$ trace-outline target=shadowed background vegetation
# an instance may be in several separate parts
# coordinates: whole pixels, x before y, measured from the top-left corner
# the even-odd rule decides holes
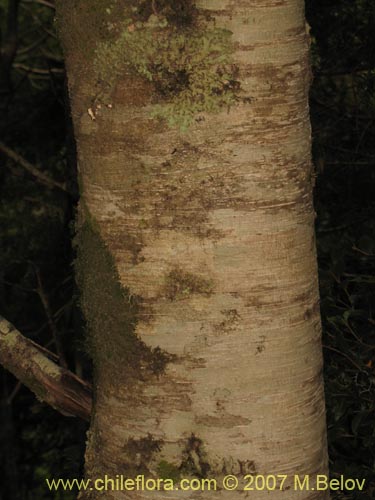
[[[319,260],[331,477],[341,475],[367,479],[365,492],[336,492],[336,499],[375,499],[375,161],[375,4],[373,0],[308,0],[306,7],[312,38],[312,61],[314,77],[311,90],[311,116],[313,128],[313,152],[316,175],[315,203],[317,214],[317,239]],[[0,63],[0,313],[14,324],[25,335],[55,353],[62,364],[84,378],[90,379],[90,362],[86,353],[82,320],[72,268],[75,205],[77,197],[74,145],[66,98],[64,63],[56,35],[54,20],[54,6],[51,0],[0,0],[0,37],[2,52]],[[82,475],[86,424],[76,419],[64,417],[39,402],[8,373],[0,369],[0,500],[73,499],[77,495],[66,492],[50,493],[45,486],[45,477],[74,478]]]

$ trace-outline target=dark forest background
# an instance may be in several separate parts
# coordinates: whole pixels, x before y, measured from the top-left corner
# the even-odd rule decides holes
[[[311,115],[313,130],[313,154],[316,178],[315,198],[323,328],[328,431],[331,475],[366,479],[366,491],[336,492],[336,499],[375,499],[375,122],[375,0],[307,0],[307,19],[311,27],[313,79],[311,91]],[[75,205],[77,197],[74,145],[66,102],[64,63],[55,30],[53,0],[0,0],[0,26],[2,55],[0,62],[0,312],[26,336],[56,353],[69,368],[84,378],[90,378],[90,363],[85,354],[83,326],[72,268]],[[66,492],[47,492],[45,477],[75,478],[82,474],[86,424],[77,419],[64,417],[40,402],[8,373],[0,368],[0,500],[73,499],[76,495]]]

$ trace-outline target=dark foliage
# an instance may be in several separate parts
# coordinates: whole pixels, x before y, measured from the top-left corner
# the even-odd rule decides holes
[[[336,498],[375,499],[375,190],[375,39],[373,35],[375,28],[375,3],[371,0],[310,0],[307,5],[307,14],[313,38],[312,52],[314,79],[311,91],[311,115],[313,127],[313,151],[317,174],[316,198],[318,247],[325,362],[325,373],[330,464],[332,477],[344,476],[366,478],[366,491],[344,492],[337,493]]]

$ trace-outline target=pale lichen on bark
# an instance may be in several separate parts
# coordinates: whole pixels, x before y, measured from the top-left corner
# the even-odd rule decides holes
[[[179,2],[170,1],[156,2],[153,9],[149,3],[135,0],[127,6],[120,22],[107,20],[108,28],[111,32],[111,40],[99,43],[95,51],[94,68],[98,75],[99,89],[98,101],[105,99],[110,102],[111,95],[117,82],[127,73],[132,72],[152,83],[155,95],[150,116],[166,119],[170,126],[176,126],[185,131],[200,114],[206,112],[217,112],[234,104],[238,98],[240,86],[237,76],[237,69],[230,59],[234,49],[231,40],[232,32],[223,28],[217,28],[213,22],[200,16],[191,1]],[[104,11],[111,19],[112,10],[116,11],[117,1]]]

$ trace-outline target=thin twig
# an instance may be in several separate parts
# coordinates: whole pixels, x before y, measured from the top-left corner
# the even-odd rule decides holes
[[[151,4],[152,6],[152,8],[154,15],[158,16],[159,14],[156,7],[156,0],[152,0]]]
[[[11,71],[13,62],[17,52],[18,34],[18,9],[20,0],[9,0],[6,15],[5,32],[3,35],[1,42],[0,69],[0,91],[3,93],[8,93],[12,90]]]
[[[366,371],[362,369],[362,368],[347,355],[339,350],[330,346],[328,346],[323,344],[323,348],[325,348],[332,351],[337,353],[341,355],[351,362],[359,371],[364,372]]]
[[[57,353],[60,365],[66,368],[68,367],[63,348],[61,341],[60,336],[53,318],[53,314],[49,302],[48,297],[44,289],[41,274],[39,269],[33,264],[38,283],[38,286],[36,290],[43,306],[53,338]]]
[[[363,250],[362,250],[355,245],[353,245],[352,248],[352,250],[356,251],[366,256],[371,257],[375,256],[375,254],[374,253],[370,253],[366,252]]]
[[[65,70],[61,68],[51,68],[47,69],[39,68],[34,68],[21,63],[17,63],[13,65],[14,70],[15,69],[19,69],[25,71],[29,73],[40,75],[49,75],[54,73],[57,74],[62,74],[66,71]]]
[[[63,191],[68,194],[71,195],[70,191],[66,187],[65,183],[61,183],[51,178],[41,171],[36,167],[30,163],[20,155],[16,152],[1,142],[0,143],[0,151],[7,155],[11,159],[21,166],[28,172],[35,177],[38,181],[47,186],[51,188],[56,188]]]
[[[18,56],[29,53],[31,51],[37,47],[45,41],[48,35],[43,35],[43,36],[34,42],[27,46],[21,49],[18,49],[17,52],[17,56]]]
[[[24,3],[35,3],[46,6],[54,10],[55,10],[55,5],[52,3],[46,0],[23,0]]]
[[[13,400],[18,393],[22,386],[21,382],[17,381],[17,382],[14,388],[9,396],[8,395],[7,402],[9,404],[11,404]]]

